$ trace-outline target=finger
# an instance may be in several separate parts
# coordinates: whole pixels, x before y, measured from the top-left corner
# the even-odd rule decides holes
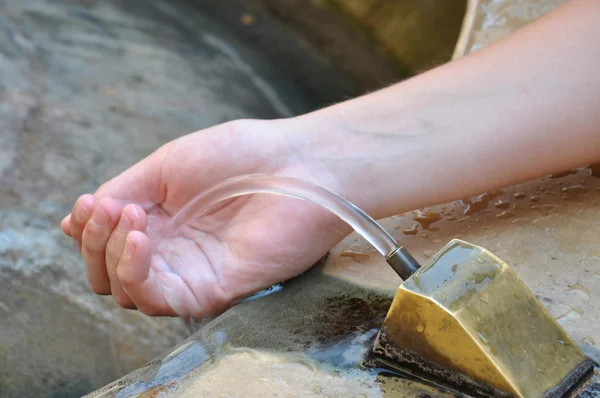
[[[107,242],[119,218],[121,210],[121,206],[115,199],[105,198],[98,201],[89,220],[85,226],[82,235],[82,255],[86,264],[87,276],[90,284],[94,292],[98,294],[105,295],[110,294],[110,284],[106,268],[105,255]]]
[[[71,232],[70,223],[71,213],[63,218],[60,224],[62,230],[67,236],[72,237]]]
[[[165,198],[165,189],[161,171],[166,157],[176,143],[172,142],[164,145],[150,155],[112,179],[102,185],[96,192],[96,196],[101,197],[108,197],[126,200],[130,202],[142,204],[145,206],[151,206],[157,203],[161,203]]]
[[[137,231],[131,231],[127,236],[125,247],[117,268],[117,274],[124,289],[140,311],[149,316],[173,316],[177,315],[167,303],[164,297],[161,286],[158,273],[150,267],[151,259],[151,252],[148,238],[143,232]]]
[[[110,282],[111,292],[117,303],[124,308],[135,309],[136,307],[132,300],[123,289],[117,274],[117,267],[124,250],[127,234],[131,231],[135,230],[144,232],[147,225],[147,218],[146,214],[140,206],[134,204],[125,206],[122,212],[117,226],[113,231],[108,241],[106,249],[106,264],[107,272]]]
[[[93,195],[87,194],[81,196],[75,203],[70,219],[70,229],[71,235],[75,242],[80,252],[81,252],[82,236],[83,231],[92,213],[95,203],[95,199]]]

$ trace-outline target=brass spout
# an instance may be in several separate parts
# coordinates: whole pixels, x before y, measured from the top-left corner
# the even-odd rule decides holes
[[[576,386],[592,371],[594,364],[571,339],[522,281],[510,266],[485,249],[460,240],[454,239],[423,267],[418,270],[399,287],[373,348],[374,358],[382,365],[409,372],[424,378],[476,396],[548,397],[561,397]]]

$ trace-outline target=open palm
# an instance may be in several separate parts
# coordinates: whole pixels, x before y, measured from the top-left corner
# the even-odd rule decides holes
[[[112,294],[120,305],[127,308],[136,308],[149,315],[191,316],[195,318],[218,314],[237,301],[256,291],[299,274],[311,266],[348,232],[347,227],[333,216],[312,204],[278,196],[260,195],[242,197],[224,202],[205,215],[190,218],[174,236],[163,236],[161,229],[191,198],[228,178],[250,173],[268,173],[291,176],[335,185],[326,171],[318,172],[306,169],[299,153],[286,137],[284,122],[245,121],[222,125],[183,137],[168,144],[98,189],[94,195],[85,195],[79,198],[71,214],[62,221],[63,231],[76,241],[87,267],[88,280],[97,294]]]

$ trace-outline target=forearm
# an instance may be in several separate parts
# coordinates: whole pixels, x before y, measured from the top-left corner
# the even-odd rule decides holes
[[[313,125],[316,132],[311,156],[343,181],[343,194],[377,218],[473,195],[600,160],[600,2],[593,0],[572,0],[567,5],[496,44],[392,87],[302,117],[303,123]]]

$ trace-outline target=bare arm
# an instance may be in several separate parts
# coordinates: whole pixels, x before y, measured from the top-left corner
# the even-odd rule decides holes
[[[572,0],[566,5],[501,41],[475,53],[383,90],[298,118],[307,131],[314,131],[312,140],[307,141],[309,164],[316,168],[323,166],[339,177],[345,195],[376,217],[383,217],[420,207],[458,199],[600,160],[600,2],[596,0]]]
[[[381,91],[296,118],[271,121],[236,121],[182,137],[162,148],[102,186],[94,195],[82,195],[62,224],[64,232],[76,241],[87,267],[89,281],[96,294],[111,294],[122,307],[139,309],[148,315],[204,316],[218,314],[238,300],[259,289],[287,279],[307,269],[348,233],[348,228],[325,211],[282,198],[259,195],[227,203],[217,211],[199,219],[192,217],[184,226],[184,235],[173,237],[160,236],[160,228],[187,200],[229,177],[258,173],[283,174],[315,182],[343,195],[375,217],[380,218],[429,205],[450,201],[600,160],[600,0],[571,0],[567,5],[503,41],[478,52]],[[155,216],[149,227],[148,215]]]

